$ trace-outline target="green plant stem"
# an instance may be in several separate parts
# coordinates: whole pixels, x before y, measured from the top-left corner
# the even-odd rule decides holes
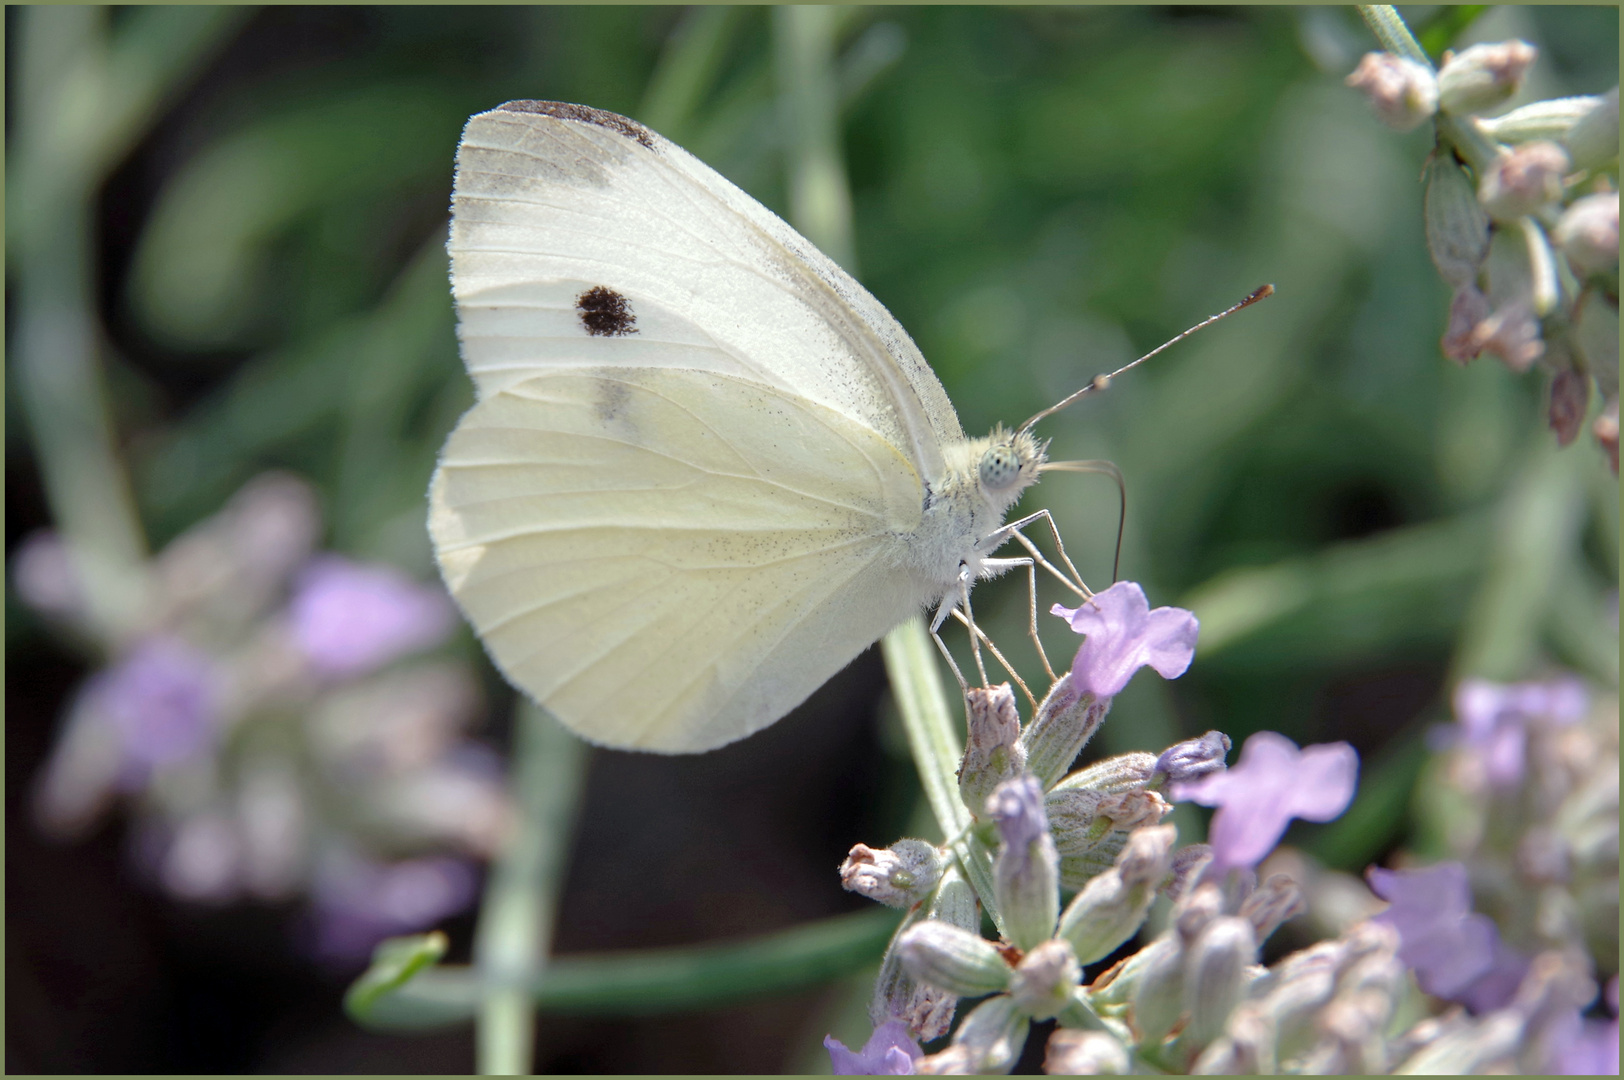
[[[517,820],[493,867],[482,905],[474,946],[474,959],[480,983],[476,1039],[477,1071],[483,1075],[529,1075],[534,1055],[533,989],[543,973],[587,762],[585,745],[538,706],[525,699],[516,712],[513,788],[518,802]]]
[[[834,61],[835,37],[840,17],[838,10],[829,6],[787,5],[772,10],[781,113],[788,137],[786,142],[791,218],[797,229],[847,271],[857,277],[851,213],[851,199],[839,141],[839,112],[840,96]]]
[[[896,911],[872,909],[819,920],[739,942],[553,958],[529,989],[533,1007],[551,1014],[621,1016],[678,1013],[729,1005],[823,985],[871,965],[898,924]],[[364,1013],[353,1014],[358,1023],[375,1030],[421,1030],[464,1023],[477,1014],[481,984],[474,967],[446,966],[429,969],[399,988],[379,996]]]
[[[135,10],[112,41],[105,9],[44,5],[21,11],[15,122],[10,147],[13,157],[7,193],[7,236],[17,280],[17,314],[12,361],[52,515],[75,563],[95,635],[111,649],[140,625],[147,592],[146,545],[128,479],[118,455],[99,355],[103,347],[92,288],[95,261],[92,225],[95,192],[105,176],[149,126],[162,103],[235,26],[242,13],[198,8]]]

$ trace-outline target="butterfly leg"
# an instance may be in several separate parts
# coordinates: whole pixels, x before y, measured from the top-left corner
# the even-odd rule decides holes
[[[1032,558],[1025,557],[1010,559],[986,559],[983,564],[984,570],[989,568],[996,574],[1018,566],[1026,568],[1028,579],[1029,615],[1029,634],[1051,683],[1055,681],[1057,677],[1048,659],[1038,633],[1037,610],[1036,566]]]
[[[985,644],[988,649],[1010,677],[1020,688],[1032,707],[1036,709],[1038,702],[1027,685],[1015,669],[997,648],[992,639],[976,626],[969,622],[960,611],[954,608],[953,615],[971,631],[975,637]]]
[[[1021,544],[1028,552],[1036,564],[1041,567],[1064,586],[1085,600],[1092,595],[1067,558],[1066,564],[1072,571],[1073,577],[1068,577],[1046,559],[1036,545],[1020,531],[1021,527],[1041,518],[1048,518],[1048,511],[1042,511],[1027,518],[1008,524],[991,534],[978,545],[981,549],[990,551],[1011,539]],[[1063,545],[1060,549],[1064,557]],[[1053,524],[1050,518],[1051,529]]]
[[[969,628],[973,658],[981,680],[982,687],[987,687],[989,683],[981,650],[981,641],[985,636],[975,624],[970,598],[971,574],[969,567],[961,565],[958,582],[960,594],[959,605],[963,613],[961,619]]]

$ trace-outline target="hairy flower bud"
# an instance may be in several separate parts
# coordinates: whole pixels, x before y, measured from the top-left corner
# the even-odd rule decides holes
[[[922,901],[932,893],[941,877],[943,865],[943,852],[924,841],[915,839],[901,839],[885,850],[876,850],[862,844],[855,845],[839,869],[843,888],[895,908],[907,908]]]
[[[1111,699],[1097,700],[1091,695],[1081,693],[1073,687],[1071,672],[1066,672],[1060,677],[1040,704],[1032,721],[1021,735],[1020,742],[1024,750],[1027,768],[1045,788],[1052,786],[1063,775],[1103,720],[1110,707]]]
[[[1473,45],[1448,58],[1437,75],[1438,99],[1441,109],[1456,115],[1464,115],[1491,107],[1509,99],[1521,85],[1524,75],[1537,56],[1537,49],[1519,39],[1501,43]]]
[[[1232,744],[1227,735],[1217,731],[1209,731],[1199,738],[1182,741],[1166,749],[1157,759],[1152,784],[1156,786],[1189,782],[1225,768],[1225,760]]]
[[[1230,1016],[1223,1035],[1209,1045],[1197,1060],[1191,1071],[1195,1074],[1216,1075],[1267,1075],[1276,1073],[1275,1034],[1271,1017],[1259,1002],[1242,1002]]]
[[[1119,1040],[1103,1031],[1061,1028],[1056,1030],[1049,1039],[1043,1069],[1047,1075],[1121,1075],[1132,1071],[1128,1050]]]
[[[991,1074],[1008,1072],[1019,1058],[1031,1023],[1008,996],[998,995],[983,1001],[962,1022],[949,1048],[937,1054],[927,1056],[916,1064],[921,1074]]]
[[[1171,1032],[1184,1012],[1184,952],[1177,934],[1165,933],[1133,959],[1143,961],[1138,967],[1132,987],[1132,1020],[1143,1046],[1156,1046]]]
[[[1173,809],[1159,794],[1150,791],[1136,790],[1113,794],[1077,789],[1057,789],[1046,796],[1045,806],[1057,850],[1061,857],[1079,856],[1096,849],[1113,831],[1130,832],[1141,827],[1156,824]]]
[[[1619,157],[1619,90],[1616,85],[1612,90],[1599,98],[1595,107],[1576,120],[1562,140],[1576,169],[1600,169]]]
[[[975,996],[1004,990],[1009,983],[1010,969],[995,945],[973,932],[936,920],[926,920],[909,928],[898,940],[897,950],[904,968],[917,980],[949,991],[959,996]]]
[[[1480,131],[1499,142],[1513,144],[1539,140],[1563,142],[1576,123],[1604,103],[1601,97],[1587,95],[1544,100],[1521,106],[1497,117],[1477,119]]]
[[[1058,910],[1059,860],[1045,814],[1043,793],[1036,779],[1028,776],[1002,784],[987,802],[987,811],[996,823],[1002,842],[994,864],[994,886],[1006,933],[1017,949],[1030,949],[1053,935]]]
[[[1068,906],[1060,920],[1059,935],[1071,944],[1081,962],[1086,964],[1102,959],[1134,934],[1142,924],[1159,884],[1166,873],[1177,831],[1170,826],[1141,829],[1132,834],[1115,867],[1089,881]]]
[[[1307,909],[1301,889],[1295,881],[1283,874],[1273,874],[1250,896],[1241,905],[1240,914],[1252,923],[1258,942],[1263,942],[1285,921]]]
[[[1081,977],[1081,967],[1070,945],[1062,940],[1052,939],[1042,943],[1025,955],[1009,979],[1009,994],[1023,1013],[1040,1020],[1052,1018],[1065,1009]]]
[[[1578,274],[1587,275],[1617,267],[1619,260],[1619,193],[1614,191],[1586,196],[1576,200],[1563,214],[1552,236]]]
[[[1456,290],[1450,305],[1447,328],[1440,342],[1441,351],[1445,357],[1463,365],[1480,355],[1484,348],[1485,336],[1479,333],[1479,328],[1491,315],[1491,308],[1487,297],[1473,285],[1467,284]]]
[[[1547,413],[1549,426],[1555,434],[1559,445],[1566,446],[1575,439],[1582,425],[1588,407],[1589,380],[1569,366],[1564,366],[1553,374],[1548,391],[1549,396]]]
[[[1205,1046],[1218,1036],[1235,1006],[1242,1000],[1249,978],[1248,970],[1256,958],[1257,945],[1251,923],[1242,917],[1221,915],[1211,920],[1185,952],[1185,1006],[1190,1018],[1183,1035],[1192,1046]]]
[[[1009,683],[990,688],[971,688],[966,695],[968,707],[968,739],[958,776],[961,799],[972,814],[978,815],[984,810],[988,798],[999,784],[1023,775],[1026,763],[1026,747],[1020,742],[1021,725],[1014,696]]]
[[[1105,759],[1071,773],[1054,786],[1054,790],[1084,789],[1105,793],[1115,793],[1141,789],[1151,781],[1156,767],[1157,756],[1144,751],[1136,751]]]
[[[980,913],[974,892],[955,867],[950,865],[921,919],[918,913],[903,921],[884,955],[869,1011],[871,1021],[877,1028],[893,1019],[901,1019],[918,1038],[928,1041],[944,1036],[951,1024],[958,996],[939,987],[913,979],[904,966],[898,951],[901,938],[913,926],[925,921],[940,922],[973,933],[980,929]]]
[[[1169,900],[1177,903],[1198,880],[1212,860],[1212,851],[1208,844],[1192,844],[1180,849],[1173,854],[1170,864],[1168,878],[1162,889]]]
[[[1412,130],[1430,118],[1438,108],[1438,87],[1436,78],[1426,65],[1385,52],[1371,52],[1364,56],[1357,67],[1345,80],[1347,85],[1364,93],[1382,122],[1399,131]]]
[[[1488,215],[1497,222],[1508,223],[1560,202],[1563,190],[1563,178],[1570,166],[1566,151],[1559,145],[1546,141],[1536,141],[1520,145],[1497,158],[1483,173],[1477,196]]]
[[[1428,250],[1440,275],[1446,283],[1458,290],[1472,286],[1489,250],[1489,220],[1471,182],[1451,153],[1434,153],[1426,168],[1424,203],[1424,225]]]

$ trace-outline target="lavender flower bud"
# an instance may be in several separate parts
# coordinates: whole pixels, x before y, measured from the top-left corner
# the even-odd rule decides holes
[[[1162,890],[1169,900],[1177,903],[1200,878],[1205,869],[1212,862],[1212,852],[1210,846],[1205,844],[1191,844],[1175,852],[1171,860],[1168,879]]]
[[[964,804],[974,816],[983,810],[991,793],[1002,782],[1019,777],[1025,772],[1026,750],[1020,740],[1021,726],[1014,696],[1008,683],[987,689],[973,687],[967,692],[968,714],[968,741],[959,772],[959,791]]]
[[[1473,45],[1448,58],[1439,71],[1437,79],[1439,105],[1446,111],[1460,117],[1505,102],[1520,88],[1524,74],[1537,56],[1537,50],[1525,42],[1514,40],[1502,43]]]
[[[987,1074],[1008,1072],[1020,1057],[1031,1022],[1008,996],[998,995],[983,1001],[965,1018],[947,1050],[924,1058],[917,1065],[921,1074]]]
[[[1385,52],[1371,52],[1364,56],[1357,67],[1345,80],[1347,85],[1364,93],[1382,122],[1399,131],[1412,130],[1430,118],[1438,108],[1438,85],[1433,73],[1423,64]]]
[[[1130,836],[1116,867],[1091,880],[1068,906],[1060,921],[1059,935],[1070,942],[1080,961],[1086,964],[1103,958],[1134,934],[1142,924],[1159,884],[1166,874],[1177,830],[1170,826],[1139,829]]]
[[[1242,917],[1221,915],[1211,920],[1185,952],[1185,1007],[1190,1017],[1183,1036],[1192,1047],[1204,1047],[1221,1033],[1231,1012],[1244,996],[1249,977],[1249,967],[1255,962],[1257,946],[1251,923]]]
[[[1128,1050],[1118,1039],[1102,1031],[1061,1028],[1054,1031],[1047,1043],[1044,1070],[1047,1075],[1123,1075],[1132,1071]]]
[[[1566,446],[1575,439],[1582,425],[1587,410],[1589,394],[1589,379],[1569,366],[1564,366],[1553,373],[1548,392],[1549,396],[1547,412],[1548,425],[1555,434],[1559,446]]]
[[[1301,889],[1291,878],[1283,874],[1272,874],[1261,887],[1241,904],[1240,914],[1252,922],[1258,943],[1265,941],[1281,923],[1307,909]]]
[[[1025,755],[1027,770],[1037,778],[1044,788],[1052,786],[1065,772],[1102,722],[1109,709],[1111,699],[1098,700],[1075,690],[1071,673],[1067,672],[1060,677],[1040,704],[1032,721],[1021,734],[1020,743]]]
[[[1601,97],[1594,108],[1587,112],[1576,121],[1563,140],[1575,169],[1600,169],[1619,157],[1619,90],[1616,85],[1611,91]]]
[[[1028,776],[1002,784],[987,802],[987,812],[997,824],[1002,843],[994,864],[994,886],[1006,933],[1016,947],[1026,951],[1053,936],[1058,909],[1058,857],[1045,814],[1043,793],[1036,778]]]
[[[897,949],[903,967],[913,978],[960,996],[975,996],[1004,990],[1010,981],[1010,968],[994,945],[973,932],[936,920],[926,920],[909,928],[898,940]]]
[[[1617,267],[1619,259],[1619,194],[1615,191],[1586,196],[1575,201],[1564,213],[1554,233],[1554,239],[1579,275],[1587,275]]]
[[[1198,884],[1175,904],[1172,915],[1172,923],[1184,945],[1188,946],[1205,928],[1208,923],[1224,911],[1223,889],[1214,881],[1206,881]]]
[[[1185,960],[1184,951],[1176,934],[1166,933],[1137,955],[1145,958],[1137,973],[1132,996],[1132,1014],[1135,1030],[1139,1033],[1141,1045],[1155,1047],[1171,1032],[1184,1012],[1184,995],[1183,991]]]
[[[1165,750],[1157,759],[1151,783],[1155,786],[1192,781],[1202,776],[1223,770],[1231,742],[1227,735],[1217,731],[1209,731],[1201,737],[1177,743]]]
[[[1069,944],[1062,940],[1050,939],[1027,953],[1015,969],[1009,980],[1009,994],[1023,1013],[1038,1020],[1053,1018],[1066,1008],[1082,974],[1078,960]]]
[[[1486,335],[1479,334],[1479,327],[1490,317],[1491,309],[1488,298],[1471,283],[1456,289],[1451,301],[1446,331],[1439,344],[1444,357],[1463,365],[1480,355],[1485,345]]]
[[[1146,752],[1138,751],[1120,755],[1097,762],[1070,774],[1054,786],[1054,790],[1084,789],[1108,794],[1144,788],[1150,781],[1156,768],[1157,756]]]
[[[931,894],[941,877],[943,865],[943,852],[924,841],[915,839],[901,839],[886,849],[878,851],[862,844],[854,845],[840,869],[842,887],[891,907],[906,909],[920,902]]]
[[[1045,806],[1056,848],[1062,858],[1082,855],[1095,849],[1114,831],[1129,832],[1145,826],[1157,824],[1173,808],[1156,792],[1137,790],[1114,794],[1103,794],[1095,791],[1057,789],[1046,796]]]
[[[1620,424],[1618,399],[1614,397],[1592,426],[1593,435],[1609,457],[1612,470],[1617,477],[1619,471],[1619,444]]]
[[[1224,1034],[1210,1045],[1198,1058],[1191,1070],[1192,1074],[1217,1075],[1267,1075],[1276,1073],[1275,1032],[1269,1015],[1258,1002],[1242,1002],[1231,1015]]]
[[[1595,96],[1575,96],[1529,103],[1494,118],[1478,118],[1477,125],[1484,134],[1499,142],[1513,144],[1539,140],[1562,142],[1580,119],[1602,104],[1602,98]]]
[[[1553,142],[1537,141],[1524,144],[1497,158],[1485,171],[1480,183],[1478,197],[1489,216],[1498,223],[1510,223],[1521,217],[1533,214],[1560,201],[1563,190],[1562,181],[1570,166],[1567,153]]]
[[[1433,261],[1444,281],[1457,290],[1472,286],[1489,251],[1489,221],[1472,184],[1451,153],[1435,153],[1425,171],[1424,219],[1426,242]]]
[[[901,938],[914,925],[929,920],[957,927],[973,934],[979,930],[980,916],[975,894],[956,868],[949,865],[924,917],[912,922],[906,919],[899,928],[884,956],[869,1011],[871,1021],[877,1028],[893,1018],[903,1020],[918,1038],[928,1041],[944,1036],[950,1026],[957,1003],[957,995],[932,985],[915,980],[903,966],[898,947]]]

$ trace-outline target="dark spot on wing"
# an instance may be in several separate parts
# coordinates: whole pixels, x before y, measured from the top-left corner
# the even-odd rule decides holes
[[[622,336],[636,333],[636,318],[626,297],[600,284],[584,292],[577,299],[576,305],[583,326],[591,336]]]
[[[611,112],[577,104],[547,101],[525,100],[513,100],[498,106],[496,111],[539,114],[591,124],[632,139],[649,149],[655,149],[654,136],[648,129],[628,118]]]

